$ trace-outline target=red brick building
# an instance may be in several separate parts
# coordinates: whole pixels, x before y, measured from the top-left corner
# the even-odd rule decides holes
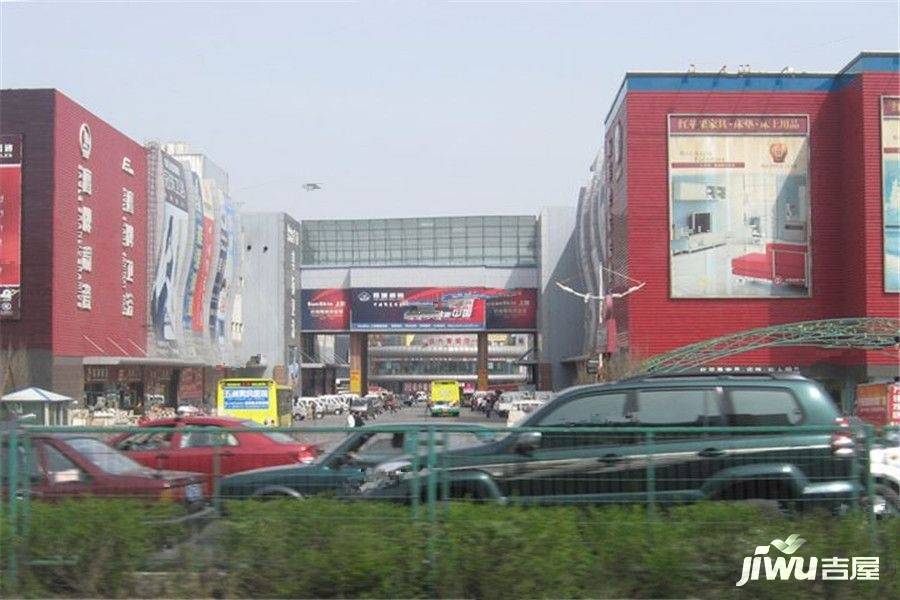
[[[24,357],[18,367],[20,379],[27,371],[27,381],[10,383],[36,385],[81,398],[91,357],[146,357],[147,246],[146,155],[143,147],[56,90],[5,90],[0,93],[0,133],[21,143],[21,248],[21,276],[19,317],[0,320],[0,341],[4,349],[18,350]],[[112,374],[123,394],[140,397],[140,369],[121,369]],[[3,189],[10,198],[15,191]]]
[[[837,74],[754,73],[627,73],[606,121],[605,159],[608,219],[607,254],[613,272],[607,285],[616,291],[643,281],[646,287],[612,304],[617,349],[642,358],[731,333],[795,321],[863,316],[900,317],[898,237],[900,230],[900,187],[896,133],[900,125],[900,113],[893,115],[900,89],[898,54],[861,54]],[[848,398],[855,382],[898,374],[897,354],[805,348],[760,349],[723,360],[728,365],[795,365],[826,381],[831,390]]]

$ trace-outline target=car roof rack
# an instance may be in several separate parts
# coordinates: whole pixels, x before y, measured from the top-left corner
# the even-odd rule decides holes
[[[644,381],[702,379],[731,379],[736,380],[754,378],[760,378],[776,380],[793,379],[805,379],[803,375],[796,371],[757,371],[712,371],[668,372],[642,374],[620,380],[618,383]]]

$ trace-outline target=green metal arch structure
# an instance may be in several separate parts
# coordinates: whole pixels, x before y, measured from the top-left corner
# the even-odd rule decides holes
[[[722,358],[758,349],[776,347],[805,346],[838,349],[851,349],[885,351],[895,353],[900,352],[900,319],[872,317],[818,320],[790,323],[744,331],[685,346],[672,351],[649,358],[642,365],[642,371],[648,373],[683,372],[706,366]]]

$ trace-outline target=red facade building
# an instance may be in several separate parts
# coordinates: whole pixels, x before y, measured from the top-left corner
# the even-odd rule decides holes
[[[861,54],[838,74],[748,73],[627,74],[607,119],[605,154],[608,220],[607,249],[612,273],[607,284],[614,291],[645,281],[643,289],[613,302],[615,347],[641,359],[683,346],[746,330],[799,321],[851,317],[900,317],[900,289],[896,289],[900,196],[900,181],[894,182],[896,151],[892,137],[900,122],[891,120],[889,105],[900,95],[898,54]],[[898,374],[897,353],[799,347],[760,349],[723,359],[723,364],[794,366],[825,381],[833,392],[849,400],[855,383]]]
[[[0,133],[21,140],[21,300],[19,317],[0,320],[0,340],[4,349],[16,351],[21,357],[14,376],[26,381],[7,381],[7,385],[38,385],[80,398],[91,357],[146,357],[147,247],[146,155],[143,147],[56,90],[5,90],[0,93]],[[125,393],[139,396],[140,369],[115,373]]]

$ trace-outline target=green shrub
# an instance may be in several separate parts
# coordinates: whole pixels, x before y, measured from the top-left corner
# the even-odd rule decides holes
[[[149,519],[171,517],[178,508],[170,505],[152,506],[136,501],[85,498],[52,504],[32,502],[25,538],[19,541],[19,590],[23,595],[40,597],[49,596],[108,597],[127,595],[131,585],[131,573],[145,564],[152,552],[168,542],[177,541],[179,527],[170,525],[165,528],[151,524]]]
[[[839,518],[813,513],[791,518],[745,503],[707,503],[650,512],[642,506],[574,507],[522,507],[458,502],[438,509],[436,523],[412,519],[410,508],[383,503],[287,499],[267,502],[245,501],[228,503],[228,515],[168,554],[168,561],[159,561],[160,549],[186,539],[187,528],[157,522],[171,514],[172,506],[149,507],[136,501],[80,500],[51,505],[34,503],[23,556],[29,559],[74,558],[74,565],[21,566],[19,591],[26,596],[56,597],[181,596],[368,598],[460,597],[494,599],[517,598],[655,598],[660,597],[733,598],[891,598],[900,586],[900,518],[877,523],[878,547],[873,550],[869,522],[860,514]],[[823,557],[880,556],[879,582],[754,582],[736,589],[743,561],[758,546],[795,533],[808,540],[797,555]],[[149,569],[163,571],[157,576],[143,576],[142,582],[166,582],[155,594],[136,585],[132,573]]]

